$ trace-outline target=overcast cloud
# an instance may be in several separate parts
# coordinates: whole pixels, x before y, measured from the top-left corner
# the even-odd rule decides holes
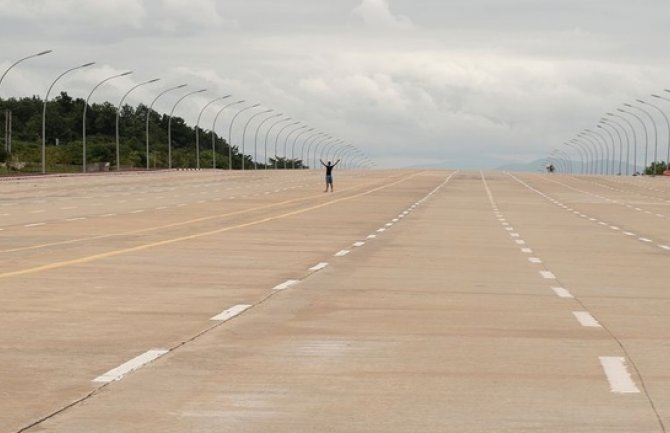
[[[54,49],[54,53],[21,65],[7,76],[0,89],[0,97],[43,95],[51,81],[64,69],[93,60],[96,67],[73,74],[59,83],[54,92],[64,91],[84,98],[97,82],[114,73],[133,69],[135,75],[110,82],[95,93],[94,101],[109,100],[115,104],[132,84],[155,77],[163,78],[156,86],[139,88],[127,102],[148,103],[162,88],[187,82],[192,90],[207,88],[209,92],[185,100],[176,113],[194,125],[199,110],[209,100],[227,93],[287,114],[320,131],[335,135],[362,149],[383,167],[437,164],[458,168],[490,168],[514,161],[526,161],[542,157],[620,103],[670,88],[668,47],[670,3],[665,0],[634,2],[619,0],[211,0],[0,0],[0,72],[16,59],[44,49]],[[176,93],[161,99],[155,108],[168,112],[180,94]],[[212,107],[203,118],[203,125],[209,125],[216,110]]]

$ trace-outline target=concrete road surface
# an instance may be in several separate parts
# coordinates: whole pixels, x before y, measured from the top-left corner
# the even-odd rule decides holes
[[[322,174],[310,172],[223,172],[206,171],[40,178],[0,183],[0,432],[99,433],[162,432],[234,432],[238,433],[367,432],[664,432],[670,421],[670,179],[435,171],[336,172],[334,193],[323,193]]]

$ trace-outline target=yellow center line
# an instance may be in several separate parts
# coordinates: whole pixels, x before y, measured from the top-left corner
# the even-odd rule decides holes
[[[296,210],[246,223],[226,227],[214,230],[149,243],[133,247],[121,249],[93,255],[71,260],[63,261],[16,271],[1,273],[0,278],[1,279],[31,274],[63,268],[70,266],[88,263],[103,259],[121,255],[191,240],[257,225],[289,217],[325,207],[337,203],[365,196],[380,190],[385,189],[406,181],[423,173],[415,173],[399,180],[367,191],[349,196],[336,199],[306,208]]]
[[[146,228],[127,232],[108,234],[48,243],[10,249],[0,250],[0,253],[7,253],[34,250],[63,245],[67,245],[82,242],[105,239],[115,237],[134,235],[192,224],[216,219],[220,219],[273,208],[311,199],[323,197],[323,193],[311,196],[288,200],[282,202],[231,212],[192,219],[184,221]],[[346,192],[361,188],[361,185],[344,189],[339,192]],[[378,182],[369,182],[373,184]]]

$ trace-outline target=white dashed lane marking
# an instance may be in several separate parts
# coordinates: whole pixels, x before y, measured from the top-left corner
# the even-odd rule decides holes
[[[589,313],[585,311],[574,311],[573,314],[577,320],[582,326],[587,327],[592,327],[601,328],[600,323]]]
[[[298,284],[301,281],[295,280],[288,280],[284,282],[273,287],[272,290],[285,290]]]
[[[365,245],[365,242],[359,241],[360,242],[356,242],[352,245],[355,247],[361,247]]]
[[[558,296],[562,298],[568,298],[570,299],[575,297],[566,289],[561,287],[553,287],[552,289],[556,294]]]
[[[610,385],[610,391],[614,393],[626,394],[631,393],[640,393],[639,389],[636,385],[627,369],[626,363],[624,357],[613,357],[603,356],[599,358],[600,362]]]
[[[252,305],[244,304],[240,304],[229,308],[221,313],[211,318],[210,320],[215,321],[226,321],[231,319],[235,317],[252,307]]]
[[[119,380],[129,373],[140,368],[162,356],[168,352],[168,350],[162,349],[154,349],[148,351],[143,354],[136,357],[114,369],[110,370],[94,379],[92,382],[107,383]]]
[[[545,279],[556,279],[555,275],[551,272],[547,271],[540,271],[540,275]]]
[[[348,250],[341,250],[335,254],[335,257],[343,257],[349,254],[351,252]]]
[[[319,271],[326,268],[329,264],[326,262],[322,262],[308,269],[313,272]]]

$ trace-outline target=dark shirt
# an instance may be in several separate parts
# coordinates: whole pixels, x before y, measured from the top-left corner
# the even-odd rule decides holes
[[[325,165],[326,169],[326,174],[327,176],[331,176],[332,174],[332,170],[334,167],[334,165]]]

